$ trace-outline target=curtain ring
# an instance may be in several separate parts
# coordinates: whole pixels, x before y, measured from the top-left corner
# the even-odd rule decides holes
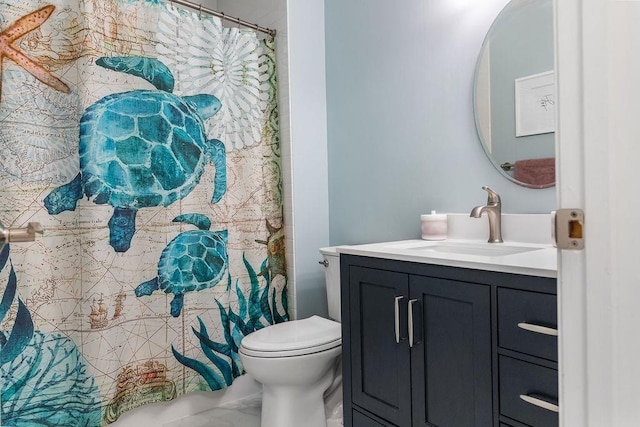
[[[202,3],[200,3],[199,8],[199,18],[201,21],[202,17]]]

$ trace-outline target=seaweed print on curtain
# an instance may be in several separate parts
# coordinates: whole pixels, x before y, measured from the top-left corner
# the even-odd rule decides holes
[[[39,221],[46,231],[36,242],[5,245],[0,252],[0,419],[3,426],[101,426],[115,421],[123,412],[147,403],[168,400],[190,391],[223,389],[244,372],[237,353],[242,337],[267,325],[288,320],[282,213],[282,196],[273,39],[260,40],[254,31],[224,28],[220,21],[154,1],[114,0],[0,0],[0,220],[8,227]]]

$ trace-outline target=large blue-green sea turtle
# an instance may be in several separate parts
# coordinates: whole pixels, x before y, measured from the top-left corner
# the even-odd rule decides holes
[[[155,58],[127,57],[100,58],[95,63],[105,68],[141,77],[155,86],[157,90],[136,90],[108,95],[87,108],[80,122],[80,172],[73,181],[53,190],[44,200],[44,204],[50,214],[56,214],[66,210],[75,210],[77,202],[84,195],[97,204],[109,204],[115,208],[109,224],[111,246],[118,252],[128,251],[134,231],[137,209],[156,206],[167,206],[189,194],[199,181],[208,158],[215,165],[215,177],[212,203],[219,201],[226,191],[226,156],[224,144],[217,139],[207,140],[204,121],[219,111],[221,103],[215,96],[204,94],[180,97],[172,93],[175,81],[168,67]]]
[[[158,275],[153,279],[136,286],[135,293],[137,297],[150,295],[156,290],[162,290],[166,293],[174,293],[170,312],[173,317],[179,316],[183,306],[185,292],[199,291],[214,286],[220,281],[228,267],[228,257],[227,250],[228,234],[227,230],[217,231],[209,231],[211,224],[210,220],[205,216],[200,214],[184,214],[177,217],[172,221],[187,223],[197,226],[199,230],[191,230],[180,233],[166,246],[161,255],[158,264]]]

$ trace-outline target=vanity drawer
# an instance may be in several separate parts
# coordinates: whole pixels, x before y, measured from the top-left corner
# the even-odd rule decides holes
[[[500,347],[532,355],[554,361],[558,360],[557,335],[549,335],[557,330],[557,299],[555,295],[504,288],[498,288],[498,343]]]
[[[499,365],[500,407],[500,414],[534,427],[551,427],[559,425],[558,413],[549,408],[541,407],[545,402],[558,406],[558,372],[552,369],[522,361],[505,356],[499,356]]]

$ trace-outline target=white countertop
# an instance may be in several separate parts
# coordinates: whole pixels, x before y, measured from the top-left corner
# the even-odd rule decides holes
[[[417,239],[411,240],[344,246],[337,246],[337,253],[439,265],[519,274],[553,278],[557,277],[557,249],[550,244],[518,242],[488,243],[484,240],[472,240],[450,239],[439,241],[429,241]],[[492,251],[512,248],[523,252],[504,255],[489,255]],[[456,252],[455,246],[472,248],[469,252],[487,253],[483,255]],[[451,251],[443,252],[449,248]]]

